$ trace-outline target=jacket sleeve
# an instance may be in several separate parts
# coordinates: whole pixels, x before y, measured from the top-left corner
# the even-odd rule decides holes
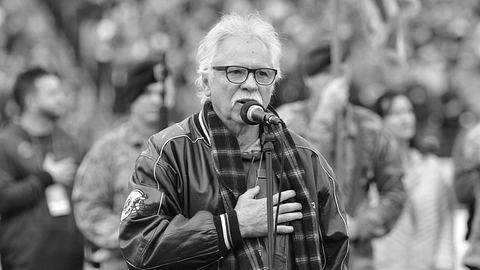
[[[320,157],[320,161],[321,167],[317,170],[315,179],[328,179],[328,185],[317,185],[324,187],[319,190],[317,195],[320,230],[322,237],[323,249],[325,253],[326,261],[326,265],[324,269],[332,270],[335,269],[342,270],[347,268],[349,257],[349,239],[347,225],[346,215],[343,203],[334,175],[333,171],[329,166],[324,159]],[[324,174],[325,176],[320,176],[317,174]]]
[[[367,172],[367,176],[371,175],[377,188],[379,200],[377,204],[373,205],[361,205],[353,218],[349,216],[349,225],[351,229],[351,235],[352,239],[368,239],[385,235],[392,229],[402,212],[403,206],[406,199],[406,195],[403,184],[403,168],[401,159],[396,142],[385,130],[370,130],[371,133],[363,135],[367,144],[371,145],[370,155],[372,164],[371,163],[372,172]]]
[[[98,247],[118,250],[118,241],[119,213],[115,213],[113,209],[114,189],[113,187],[115,179],[111,179],[115,175],[111,168],[110,161],[112,159],[110,151],[107,151],[109,145],[101,144],[96,144],[87,155],[79,168],[74,184],[72,197],[74,208],[75,219],[78,226],[84,236]],[[128,178],[123,180],[128,182]]]
[[[200,211],[189,217],[182,215],[184,205],[183,196],[179,195],[183,187],[177,175],[170,165],[163,160],[151,154],[157,151],[150,140],[148,149],[138,157],[136,167],[131,180],[131,192],[125,203],[120,226],[120,246],[123,255],[131,269],[197,269],[218,262],[228,251],[223,234],[227,235],[228,229],[222,229],[225,224],[234,231],[232,237],[238,240],[240,236],[235,213],[227,213],[219,217],[207,211]],[[239,243],[234,240],[233,246]]]
[[[18,157],[12,154],[8,150],[8,145],[3,145],[4,141],[0,145],[0,215],[18,212],[36,205],[44,196],[45,187],[53,183],[51,176],[47,172],[40,170],[28,173],[22,172],[17,172],[18,168]]]

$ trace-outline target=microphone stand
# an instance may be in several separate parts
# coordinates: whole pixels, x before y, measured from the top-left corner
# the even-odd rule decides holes
[[[274,178],[272,162],[272,155],[274,148],[273,143],[275,140],[274,136],[267,131],[269,128],[267,127],[264,132],[264,141],[262,146],[262,150],[265,154],[266,168],[266,188],[267,210],[267,269],[273,269],[274,264],[273,257],[274,259],[275,239],[275,230],[274,226],[275,222],[273,212],[273,184]]]

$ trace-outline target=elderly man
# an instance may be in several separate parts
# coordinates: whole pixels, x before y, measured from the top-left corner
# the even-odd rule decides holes
[[[233,14],[225,16],[213,27],[200,44],[197,57],[199,65],[197,82],[202,90],[203,110],[151,137],[147,147],[137,160],[131,183],[132,190],[125,204],[120,229],[120,247],[131,269],[264,269],[267,261],[266,243],[267,235],[267,208],[265,170],[265,159],[262,155],[262,135],[267,128],[244,123],[240,114],[245,100],[253,100],[265,106],[270,102],[276,80],[280,77],[279,66],[281,47],[278,37],[272,26],[256,15],[244,17]],[[345,269],[348,258],[348,239],[343,206],[331,169],[320,155],[310,144],[282,126],[268,127],[276,140],[273,156],[275,203],[281,197],[278,212],[273,264],[271,269]]]

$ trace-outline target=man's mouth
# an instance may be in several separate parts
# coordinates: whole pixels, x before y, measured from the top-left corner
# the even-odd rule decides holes
[[[247,102],[247,99],[240,99],[242,100],[237,100],[236,103],[239,103],[243,105],[244,104]]]
[[[244,104],[249,101],[255,100],[253,99],[240,99],[235,102],[238,103],[239,103],[243,105]]]
[[[236,105],[237,103],[241,105],[242,105],[249,101],[253,100],[261,104],[263,104],[263,101],[261,97],[253,94],[239,94],[238,96],[234,96],[231,101],[232,102],[231,105],[232,107]]]

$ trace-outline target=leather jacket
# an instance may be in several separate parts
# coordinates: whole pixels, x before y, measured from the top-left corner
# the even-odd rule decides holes
[[[131,269],[219,269],[219,263],[229,251],[222,240],[224,235],[230,234],[231,239],[240,237],[238,227],[228,231],[214,221],[216,216],[220,215],[221,204],[218,182],[211,153],[211,147],[202,112],[193,116],[156,134],[149,139],[147,147],[137,159],[131,182],[131,192],[123,210],[120,228],[120,245],[123,255]],[[338,193],[332,170],[319,153],[305,140],[291,132],[306,172],[306,184],[308,189],[316,192],[316,196],[312,196],[319,220],[319,231],[323,247],[324,269],[345,269],[348,261],[348,251],[349,245],[343,203]]]

